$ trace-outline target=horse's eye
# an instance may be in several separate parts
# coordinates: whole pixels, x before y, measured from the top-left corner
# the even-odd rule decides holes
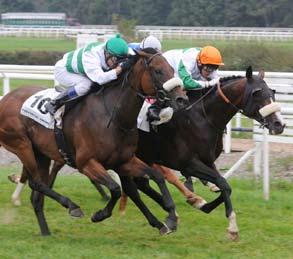
[[[156,68],[155,73],[158,75],[162,75],[163,74],[162,71],[163,70],[157,69]]]

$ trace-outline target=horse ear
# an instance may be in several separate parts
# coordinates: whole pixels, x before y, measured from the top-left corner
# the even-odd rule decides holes
[[[246,78],[248,79],[252,79],[253,71],[252,72],[252,68],[250,65],[246,70]]]
[[[262,79],[264,79],[265,75],[265,73],[263,69],[261,69],[258,74],[258,78],[259,77]]]

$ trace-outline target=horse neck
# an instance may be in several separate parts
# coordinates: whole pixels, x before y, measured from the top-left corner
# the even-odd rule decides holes
[[[204,105],[206,114],[211,123],[215,126],[220,129],[224,129],[228,123],[238,111],[235,105],[239,103],[242,95],[243,97],[244,85],[245,79],[238,79],[226,84],[225,86],[221,88],[224,94],[228,99],[232,103],[226,103],[222,97],[218,93],[218,91],[210,98],[207,97],[207,100],[203,101],[206,103]],[[243,80],[243,82],[239,83],[239,80]]]
[[[141,79],[139,75],[134,76],[132,72],[133,77],[127,82],[126,83],[125,88],[120,92],[121,96],[121,98],[118,104],[118,108],[115,116],[115,120],[119,121],[120,126],[126,129],[131,129],[136,127],[137,121],[137,117],[141,108],[143,103],[143,99],[138,97],[136,90],[138,86],[134,84],[136,84],[136,82],[140,82],[140,78]]]

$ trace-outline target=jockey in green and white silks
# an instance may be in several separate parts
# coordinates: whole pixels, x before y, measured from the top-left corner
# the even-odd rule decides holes
[[[126,42],[118,36],[114,38],[110,39],[105,43],[91,43],[84,47],[65,54],[62,59],[57,62],[54,68],[55,79],[64,87],[68,88],[55,99],[45,105],[47,111],[52,114],[66,102],[84,95],[88,93],[93,82],[95,82],[102,85],[116,79],[119,74],[126,68],[125,62],[119,64],[119,60],[127,57],[129,49]]]
[[[199,88],[208,87],[216,85],[219,81],[219,77],[217,73],[217,70],[220,65],[224,65],[219,50],[211,46],[207,46],[203,48],[198,48],[176,49],[167,51],[163,55],[167,60],[174,70],[174,76],[180,78],[183,82],[184,89],[189,90]],[[148,115],[149,121],[160,120],[159,114],[162,107],[159,106],[157,102],[156,102],[150,106],[148,110]]]
[[[214,47],[208,46],[202,49],[198,48],[178,49],[167,51],[162,55],[167,59],[168,63],[172,66],[175,72],[175,76],[179,77],[183,81],[184,87],[187,90],[198,88],[206,87],[214,85],[218,82],[219,78],[217,71],[219,65],[223,65],[221,56],[219,52]]]

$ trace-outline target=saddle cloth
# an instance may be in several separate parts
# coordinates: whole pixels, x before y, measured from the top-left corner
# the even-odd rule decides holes
[[[23,104],[21,109],[20,114],[29,118],[37,122],[43,126],[49,129],[54,129],[54,125],[55,123],[54,118],[51,114],[47,112],[44,106],[46,103],[53,99],[58,95],[61,93],[57,92],[54,88],[50,88],[50,89],[43,90],[38,92],[27,99]]]

